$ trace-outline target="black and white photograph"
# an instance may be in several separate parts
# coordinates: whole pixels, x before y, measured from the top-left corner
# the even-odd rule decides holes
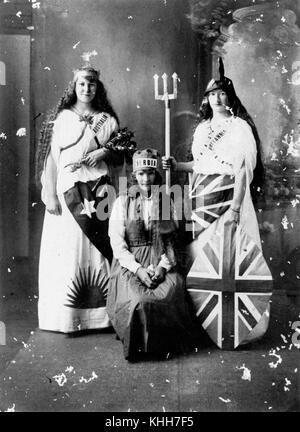
[[[300,411],[300,0],[0,0],[0,412],[101,412],[104,429],[142,430],[147,427],[199,428],[202,413],[283,413]]]

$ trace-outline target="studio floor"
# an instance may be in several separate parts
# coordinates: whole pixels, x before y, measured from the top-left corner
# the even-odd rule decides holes
[[[217,412],[221,411],[238,412],[299,412],[300,366],[300,347],[292,342],[293,331],[291,327],[295,321],[300,321],[300,296],[286,294],[284,290],[276,290],[272,298],[270,327],[262,340],[234,351],[222,351],[206,340],[201,348],[187,355],[173,357],[163,360],[149,360],[130,364],[123,358],[122,347],[111,328],[74,337],[37,330],[37,295],[10,288],[3,297],[2,314],[6,327],[6,346],[0,346],[0,411],[16,412],[143,412]]]

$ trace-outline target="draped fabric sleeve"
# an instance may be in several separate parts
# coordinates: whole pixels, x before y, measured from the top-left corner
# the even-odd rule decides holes
[[[202,159],[200,154],[201,144],[207,140],[207,124],[208,123],[204,122],[198,125],[194,133],[192,143],[191,152],[192,150],[193,159],[195,164],[194,169],[196,168],[197,172],[201,172]]]
[[[235,175],[239,172],[243,164],[246,168],[247,184],[251,183],[253,176],[253,172],[256,165],[256,160],[257,152],[255,139],[252,132],[251,128],[245,120],[238,119],[235,125],[235,129],[232,135],[233,137],[232,147],[233,157],[233,168]]]
[[[51,182],[55,182],[55,190],[56,186],[57,178],[47,178],[46,173],[46,168],[48,160],[50,156],[54,162],[56,166],[57,172],[58,172],[59,159],[61,150],[60,145],[63,139],[63,134],[64,132],[63,127],[64,123],[63,120],[63,116],[60,114],[54,122],[51,140],[49,154],[45,160],[41,178],[42,189],[41,194],[42,201],[46,204],[49,193],[52,185],[48,184]]]
[[[125,240],[125,230],[126,212],[125,208],[126,202],[126,198],[123,196],[119,196],[116,200],[113,206],[109,223],[109,235],[114,256],[119,262],[121,266],[126,268],[130,271],[135,274],[138,269],[141,265],[135,259],[134,255],[129,251],[128,246]]]
[[[171,270],[174,265],[174,263],[171,263],[166,254],[162,254],[161,257],[161,259],[158,265],[161,267],[163,267],[168,273]]]
[[[241,206],[240,223],[244,231],[253,239],[261,250],[261,245],[258,227],[257,220],[250,192],[250,185],[253,178],[253,172],[256,165],[257,151],[256,142],[251,128],[246,121],[239,119],[236,126],[237,129],[234,135],[234,144],[233,148],[235,149],[234,166],[234,171],[236,175],[243,166],[245,168],[246,176],[246,188],[244,198]]]

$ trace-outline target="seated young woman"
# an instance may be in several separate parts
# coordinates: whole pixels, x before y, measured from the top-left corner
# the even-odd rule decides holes
[[[194,347],[194,322],[191,314],[183,279],[178,270],[174,245],[176,230],[176,223],[173,204],[161,186],[162,180],[157,170],[158,154],[154,149],[137,150],[133,156],[133,179],[135,184],[130,187],[127,193],[118,197],[113,206],[109,226],[109,234],[114,256],[112,266],[110,286],[107,301],[107,310],[113,326],[123,345],[125,359],[133,361],[149,355],[168,358],[168,354],[184,352]]]

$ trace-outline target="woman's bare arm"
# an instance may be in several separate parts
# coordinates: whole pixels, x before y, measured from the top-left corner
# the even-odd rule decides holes
[[[44,186],[45,190],[45,200],[46,210],[50,213],[56,215],[61,215],[61,206],[59,200],[57,196],[56,186],[57,180],[57,167],[55,162],[51,150],[46,160],[45,173],[45,182]]]

